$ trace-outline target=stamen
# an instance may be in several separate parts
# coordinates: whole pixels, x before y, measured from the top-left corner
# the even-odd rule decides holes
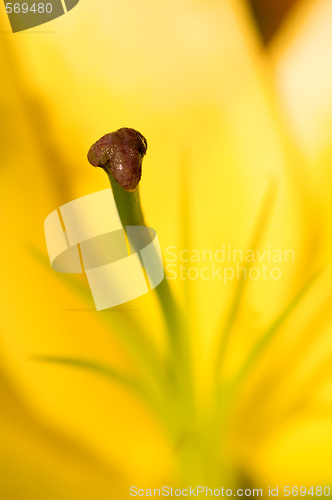
[[[122,128],[112,133],[106,134],[91,147],[88,153],[88,160],[93,166],[103,168],[107,173],[112,175],[115,180],[121,187],[127,191],[135,191],[141,178],[142,168],[142,161],[147,149],[147,142],[143,135],[131,128]]]
[[[138,185],[140,181],[142,172],[142,161],[147,149],[147,142],[143,135],[131,128],[122,128],[113,133],[107,134],[97,141],[90,149],[88,155],[89,162],[94,166],[103,168],[108,175],[122,225],[125,231],[127,226],[146,226],[141,207]],[[156,293],[160,303],[169,336],[171,352],[170,366],[169,368],[177,380],[182,400],[187,402],[190,407],[193,403],[191,369],[189,357],[188,334],[188,326],[185,318],[177,303],[169,286],[168,280],[164,279],[161,284],[156,287]]]

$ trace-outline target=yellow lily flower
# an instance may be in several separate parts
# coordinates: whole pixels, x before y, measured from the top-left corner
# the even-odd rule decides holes
[[[267,50],[263,50],[247,5],[235,0],[114,2],[80,2],[72,11],[48,25],[12,35],[7,20],[2,15],[0,54],[2,73],[1,179],[4,243],[1,249],[1,338],[3,366],[0,376],[3,410],[0,416],[0,488],[4,499],[128,499],[132,485],[141,489],[206,485],[210,488],[261,488],[267,496],[269,487],[330,485],[329,452],[332,436],[329,356],[331,351],[329,302],[330,216],[329,129],[329,81],[325,88],[310,68],[325,69],[312,55],[312,47],[319,46],[326,58],[330,57],[316,27],[327,20],[328,5],[322,0],[299,5]],[[123,306],[96,312],[84,275],[61,276],[50,269],[43,231],[44,218],[61,205],[109,186],[103,172],[90,166],[85,158],[89,148],[101,135],[123,127],[134,127],[147,137],[149,148],[143,166],[141,197],[147,223],[157,230],[171,293],[182,314],[173,318],[178,327],[166,322],[155,290]]]

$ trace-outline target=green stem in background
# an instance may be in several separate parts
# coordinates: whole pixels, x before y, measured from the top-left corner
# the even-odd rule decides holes
[[[218,385],[219,383],[220,372],[223,366],[229,341],[242,301],[247,286],[247,282],[245,279],[245,273],[249,272],[253,262],[250,262],[245,264],[245,270],[237,284],[233,300],[221,335],[219,347],[217,351],[217,356],[215,368],[217,383]],[[252,239],[250,243],[249,248],[255,251],[258,249],[267,228],[271,221],[272,213],[275,205],[278,185],[275,179],[271,178],[260,208],[257,221],[255,225]]]
[[[145,371],[147,376],[152,377],[156,383],[161,377],[158,352],[153,345],[150,340],[146,338],[144,330],[138,322],[130,314],[120,319],[116,313],[111,315],[104,311],[98,311],[99,318],[112,328],[112,333],[117,339],[128,353],[131,358],[131,362],[136,363],[140,369]],[[65,273],[56,273],[55,276],[83,298],[87,305],[91,306],[91,295],[76,277]],[[45,257],[44,253],[35,246],[29,243],[25,245],[27,252],[37,260],[44,268],[49,270],[49,259]],[[135,336],[129,335],[131,331],[135,331]]]
[[[257,360],[262,354],[267,347],[268,347],[283,324],[290,316],[296,308],[301,302],[304,297],[310,290],[313,285],[321,274],[324,269],[319,269],[308,279],[293,298],[268,329],[257,342],[248,356],[240,371],[234,380],[232,389],[234,390],[239,387]]]
[[[134,378],[124,374],[114,368],[89,360],[78,358],[55,356],[39,355],[35,355],[31,357],[34,361],[44,362],[50,364],[56,364],[86,370],[107,378],[114,382],[124,386],[129,391],[136,395],[140,399],[160,418],[160,404],[155,395],[150,392],[142,382]]]
[[[138,184],[141,178],[142,170],[142,161],[147,149],[147,141],[140,133],[133,129],[127,128],[122,128],[113,133],[107,134],[97,141],[89,150],[88,159],[93,166],[103,168],[108,175],[122,225],[125,231],[127,226],[146,226],[141,206]],[[175,377],[183,400],[192,408],[192,390],[188,325],[173,296],[167,279],[164,279],[161,284],[156,287],[156,291],[167,327],[172,351],[172,356],[170,362],[171,377]]]

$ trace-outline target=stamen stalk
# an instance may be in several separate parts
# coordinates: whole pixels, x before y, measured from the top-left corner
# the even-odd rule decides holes
[[[110,181],[118,211],[124,230],[129,226],[146,226],[141,206],[138,184],[141,178],[142,161],[147,149],[147,143],[144,137],[134,129],[124,128],[110,134],[106,134],[90,148],[88,155],[89,162],[94,166],[103,168],[106,172]],[[183,401],[187,401],[185,407],[192,409],[193,396],[192,391],[192,381],[188,340],[188,325],[173,296],[167,278],[155,289],[161,306],[164,318],[168,331],[173,354],[170,360],[170,371],[177,380]]]

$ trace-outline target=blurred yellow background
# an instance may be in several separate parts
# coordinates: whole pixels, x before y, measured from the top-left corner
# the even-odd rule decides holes
[[[255,488],[332,485],[329,457],[332,444],[331,300],[332,210],[332,5],[329,0],[267,1],[262,15],[262,2],[231,0],[81,1],[71,12],[47,24],[12,35],[3,4],[0,8],[1,126],[0,204],[3,236],[0,251],[1,282],[0,357],[0,500],[129,499],[129,485],[147,488],[205,485]],[[217,279],[175,280],[169,282],[187,323],[194,406],[189,408],[164,379],[168,364],[175,364],[181,378],[181,364],[169,350],[167,330],[154,292],[116,308],[97,313],[84,275],[58,275],[49,265],[42,224],[49,213],[71,200],[108,187],[106,175],[86,162],[87,150],[100,136],[122,127],[134,127],[148,139],[148,153],[144,160],[141,187],[142,204],[148,224],[156,230],[165,256],[168,247],[215,251],[226,245],[233,249],[268,248],[294,251],[294,262],[280,262],[281,279],[233,280],[226,284]],[[140,396],[120,382],[69,366],[36,362],[35,355],[74,357],[104,364],[151,390],[161,404],[159,414],[154,413]],[[181,324],[173,336],[182,336]],[[200,271],[206,264],[195,263]]]

